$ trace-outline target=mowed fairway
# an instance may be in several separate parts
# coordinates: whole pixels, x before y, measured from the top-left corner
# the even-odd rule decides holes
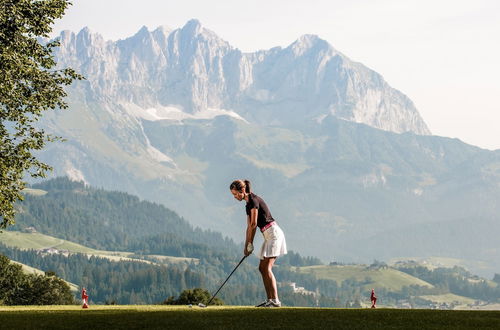
[[[0,329],[7,329],[203,329],[500,329],[500,311],[451,311],[427,310],[374,309],[281,308],[271,309],[248,307],[212,307],[205,308],[182,306],[92,306],[86,311],[77,306],[47,306],[31,307],[0,307]]]

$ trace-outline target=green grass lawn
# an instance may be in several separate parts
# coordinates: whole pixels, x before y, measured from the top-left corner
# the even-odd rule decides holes
[[[315,274],[317,278],[334,280],[340,285],[342,281],[350,278],[354,278],[358,281],[363,281],[368,278],[372,280],[365,285],[365,289],[378,288],[382,287],[392,291],[399,291],[404,286],[417,285],[432,288],[434,285],[392,268],[374,269],[370,269],[363,265],[321,265],[319,266],[298,267],[292,268],[298,272]]]
[[[474,303],[475,299],[470,298],[457,295],[450,293],[446,293],[448,294],[432,295],[427,295],[419,296],[420,298],[440,303],[456,303],[465,305],[472,304]]]
[[[46,306],[32,307],[0,307],[0,329],[500,329],[500,311],[449,311],[427,310],[370,309],[285,308],[270,309],[247,307],[212,307],[205,308],[181,306],[91,306],[86,311],[77,306]]]
[[[39,233],[24,233],[17,231],[3,231],[0,235],[0,242],[8,246],[15,247],[22,249],[39,249],[52,247],[62,250],[60,249],[68,250],[72,252],[87,253],[96,253],[99,251],[84,246],[61,239]]]
[[[131,258],[134,253],[123,251],[109,251],[93,249],[80,244],[35,232],[36,233],[25,233],[17,231],[8,231],[4,230],[0,235],[0,242],[8,246],[23,249],[40,249],[52,247],[61,250],[66,250],[73,253],[79,253],[106,258],[113,261],[118,261],[122,260],[127,261],[138,261],[152,263],[152,262],[134,258]],[[176,263],[198,261],[196,258],[188,258],[167,256],[153,255],[151,257],[161,263]]]

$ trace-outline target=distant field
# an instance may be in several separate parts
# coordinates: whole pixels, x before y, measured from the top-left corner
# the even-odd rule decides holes
[[[45,272],[37,268],[34,268],[32,267],[16,261],[13,261],[11,260],[12,263],[17,264],[21,266],[23,271],[26,274],[30,274],[43,275],[46,273]],[[75,284],[64,280],[69,286],[72,292],[77,292],[79,291],[79,287]]]
[[[418,285],[432,288],[433,285],[410,275],[391,268],[377,269],[370,269],[362,265],[336,265],[328,266],[323,265],[319,266],[297,267],[291,268],[297,272],[314,274],[317,278],[333,280],[339,284],[343,281],[349,278],[353,278],[360,282],[370,278],[370,282],[364,285],[364,289],[379,288],[386,288],[393,291],[399,291],[403,286]]]
[[[37,268],[32,267],[16,261],[10,261],[13,263],[21,266],[22,268],[23,273],[27,274],[44,275],[45,273],[45,272]]]
[[[393,258],[388,261],[389,265],[394,265],[398,262],[404,262],[410,260],[416,261],[420,265],[424,266],[431,270],[435,269],[439,267],[449,268],[453,268],[455,266],[459,266],[469,270],[471,269],[482,270],[489,272],[493,271],[491,264],[484,261],[477,260],[471,259],[465,259],[445,257],[400,257],[398,258]],[[491,286],[495,282],[489,281]]]
[[[22,249],[40,249],[53,247],[60,250],[63,249],[73,252],[86,253],[97,253],[99,251],[74,243],[39,233],[24,233],[16,231],[5,231],[0,234],[0,242],[8,246],[16,247]]]
[[[0,235],[0,242],[8,246],[23,249],[35,249],[54,248],[58,250],[66,250],[73,253],[83,253],[92,256],[97,256],[114,261],[139,261],[149,263],[156,263],[136,258],[132,258],[133,253],[124,251],[113,251],[97,250],[75,243],[39,233],[26,233],[15,231],[3,231]],[[155,255],[150,257],[160,263],[175,263],[197,261],[199,259]]]
[[[205,308],[181,306],[91,306],[87,311],[78,306],[41,306],[39,307],[0,307],[0,328],[5,329],[199,329],[500,329],[500,311],[450,311],[428,310],[369,309],[286,308],[270,309],[247,307],[212,307]]]
[[[448,294],[436,295],[430,295],[420,296],[420,298],[439,303],[457,303],[463,305],[469,305],[474,303],[475,299],[465,297],[456,295],[451,293],[446,293]]]
[[[47,192],[47,191],[39,189],[26,188],[22,190],[22,193],[37,196],[42,196],[48,193]]]

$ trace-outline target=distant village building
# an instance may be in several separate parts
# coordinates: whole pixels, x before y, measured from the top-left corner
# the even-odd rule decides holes
[[[297,286],[295,282],[291,282],[287,284],[292,288],[294,293],[304,294],[316,296],[317,294],[317,292],[315,292],[307,290],[303,287]]]
[[[37,251],[42,254],[59,254],[59,251],[57,249],[50,247],[52,248],[48,248],[38,249]]]
[[[66,256],[66,257],[69,256],[70,252],[69,250],[61,249],[61,250],[51,247],[50,248],[36,249],[37,253],[43,255],[41,256],[48,255],[52,255],[56,254],[58,255],[60,254]]]
[[[37,232],[35,228],[36,227],[31,226],[29,227],[25,227],[22,231],[22,232],[27,233],[35,233]]]
[[[319,306],[319,300],[320,294],[318,289],[316,289],[316,292],[311,291],[307,290],[303,287],[297,286],[298,285],[294,282],[283,283],[291,287],[294,293],[296,293],[306,295],[310,295],[314,297],[316,301],[316,306]]]

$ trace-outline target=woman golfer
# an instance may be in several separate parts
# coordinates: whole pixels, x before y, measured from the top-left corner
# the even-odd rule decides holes
[[[276,258],[287,253],[285,238],[284,233],[273,218],[267,205],[262,198],[251,192],[250,182],[247,180],[236,180],[230,184],[230,190],[235,199],[239,201],[246,200],[247,226],[244,253],[247,256],[253,252],[253,242],[257,226],[264,236],[264,241],[259,256],[261,260],[259,266],[259,270],[262,276],[267,296],[267,300],[255,307],[280,307],[281,303],[278,297],[276,280],[272,271]]]

